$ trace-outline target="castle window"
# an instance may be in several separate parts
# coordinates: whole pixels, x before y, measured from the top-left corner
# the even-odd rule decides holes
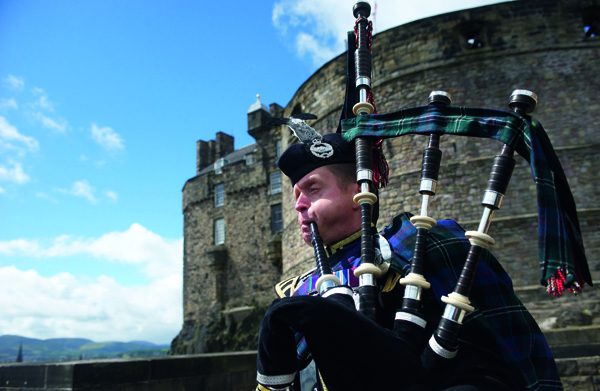
[[[225,198],[224,185],[225,184],[219,184],[214,187],[214,195],[215,207],[219,207],[224,205]]]
[[[221,218],[214,221],[214,235],[215,243],[216,245],[223,244],[225,241],[225,230],[224,219]]]
[[[271,194],[277,194],[281,193],[281,173],[282,172],[279,171],[271,173],[270,178],[270,186]]]
[[[254,162],[254,158],[253,160],[254,155],[251,153],[245,155],[245,161],[248,166],[253,164]]]
[[[466,21],[459,24],[456,28],[459,33],[463,38],[466,44],[465,46],[469,49],[477,49],[483,47],[482,31],[485,25],[484,22],[478,21]]]
[[[276,154],[278,158],[281,156],[282,152],[282,145],[281,140],[278,140],[276,143]]]
[[[600,6],[591,6],[583,10],[582,14],[584,29],[585,36],[589,38],[594,37],[600,35]]]
[[[281,204],[271,205],[272,225],[272,230],[274,233],[283,231],[282,209],[282,205]]]

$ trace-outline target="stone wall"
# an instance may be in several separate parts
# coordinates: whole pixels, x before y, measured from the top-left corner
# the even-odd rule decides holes
[[[145,360],[107,360],[55,363],[17,364],[0,364],[0,391],[253,391],[256,387],[256,352],[192,355],[181,357],[144,359]],[[566,391],[595,391],[600,383],[600,357],[564,358],[557,360],[557,366]]]
[[[135,360],[118,359],[70,362],[6,364],[0,366],[0,391],[253,391],[256,387],[256,351],[238,353],[194,355],[194,356],[139,359]]]

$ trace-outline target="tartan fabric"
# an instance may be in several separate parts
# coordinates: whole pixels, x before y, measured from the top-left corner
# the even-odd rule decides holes
[[[514,293],[511,279],[489,250],[484,250],[471,291],[470,298],[476,311],[465,315],[464,326],[483,334],[492,347],[509,363],[519,369],[527,390],[562,390],[555,363],[544,336],[535,321]],[[431,284],[431,290],[442,307],[441,296],[447,295],[453,291],[460,275],[471,244],[464,235],[464,230],[455,221],[443,220],[429,231],[426,259],[425,277]],[[404,275],[408,272],[416,238],[416,229],[410,222],[410,214],[405,213],[395,218],[392,225],[383,230],[383,234],[389,242],[395,257],[392,268]]]
[[[475,311],[465,316],[462,335],[468,337],[473,333],[488,343],[488,348],[500,355],[519,372],[527,390],[563,390],[553,358],[542,333],[532,317],[514,293],[510,278],[492,254],[485,250],[479,263],[470,298]],[[443,308],[441,297],[446,296],[454,290],[471,245],[464,235],[464,230],[455,221],[443,220],[429,231],[426,257],[427,261],[425,277],[432,287],[426,293],[431,292]],[[382,234],[389,242],[393,253],[391,269],[405,276],[408,272],[413,255],[416,233],[416,229],[410,222],[410,213],[403,213],[395,218],[392,224],[383,230]],[[329,259],[333,270],[354,268],[360,261],[360,242],[353,242],[335,253]],[[293,295],[315,294],[312,279],[316,276],[316,272],[304,278]],[[299,358],[304,360],[309,356],[306,344],[301,335],[297,336]]]
[[[346,285],[352,287],[359,286],[359,279],[354,275],[353,271],[360,263],[360,258],[354,258],[343,262],[336,262],[334,266],[332,267],[333,273],[340,281],[340,285]],[[317,293],[316,284],[320,276],[315,271],[300,285],[293,295],[296,296],[305,296]]]
[[[426,134],[435,133],[495,139],[514,148],[516,152],[529,162],[537,193],[538,209],[538,244],[540,268],[542,272],[541,284],[545,286],[561,272],[566,276],[565,286],[582,289],[584,281],[593,286],[586,259],[574,201],[564,173],[546,133],[539,122],[535,120],[530,124],[522,117],[512,112],[482,108],[474,108],[432,105],[411,108],[387,114],[364,116],[343,120],[342,125],[343,136],[346,141],[351,141],[358,137],[368,136],[378,139],[394,137],[410,134]]]

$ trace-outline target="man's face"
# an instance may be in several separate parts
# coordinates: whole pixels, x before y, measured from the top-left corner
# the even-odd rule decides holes
[[[339,189],[336,176],[325,166],[316,169],[306,175],[294,185],[295,208],[298,212],[298,220],[301,228],[303,239],[307,244],[311,245],[311,237],[310,222],[316,222],[325,246],[331,245],[360,229],[360,207],[353,202],[353,197],[360,190],[357,184],[349,184],[346,189]]]

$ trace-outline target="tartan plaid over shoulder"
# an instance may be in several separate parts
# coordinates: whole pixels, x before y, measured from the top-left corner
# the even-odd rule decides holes
[[[507,362],[520,372],[526,390],[562,390],[562,386],[555,363],[544,336],[534,319],[514,293],[510,277],[491,253],[485,249],[478,266],[470,297],[475,310],[465,316],[464,325],[488,342],[489,346]],[[456,286],[471,244],[464,235],[464,230],[455,221],[443,220],[429,231],[426,259],[425,276],[437,301],[444,307],[441,297],[452,292]],[[392,268],[404,276],[408,273],[413,254],[416,237],[416,228],[410,222],[411,213],[403,213],[395,218],[392,224],[384,229],[382,233],[389,242],[393,253]]]
[[[387,114],[364,116],[342,120],[342,130],[344,139],[349,142],[358,137],[372,137],[376,139],[390,138],[410,134],[429,134],[434,133],[494,139],[510,146],[530,164],[533,178],[536,185],[538,208],[538,244],[540,268],[542,272],[541,284],[545,286],[549,284],[556,294],[561,294],[562,285],[555,289],[554,282],[559,281],[566,287],[581,290],[584,284],[593,285],[583,245],[575,204],[565,174],[548,137],[540,123],[533,119],[531,124],[516,113],[490,109],[432,105],[411,108]]]

